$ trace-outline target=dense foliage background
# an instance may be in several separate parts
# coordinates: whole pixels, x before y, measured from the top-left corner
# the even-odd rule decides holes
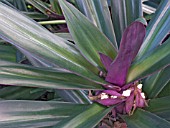
[[[66,128],[86,128],[97,127],[101,128],[110,127],[126,127],[127,124],[129,128],[170,128],[170,104],[169,100],[170,96],[170,40],[169,36],[170,30],[170,0],[125,0],[66,0],[37,0],[0,0],[0,89],[0,127],[5,128],[41,128],[45,127]],[[90,100],[89,95],[89,91],[95,92],[95,90],[102,90],[109,83],[99,76],[99,72],[108,73],[101,62],[99,52],[103,53],[113,59],[116,57],[124,30],[134,21],[138,21],[142,23],[146,26],[146,35],[142,45],[128,72],[126,84],[140,79],[139,83],[143,84],[142,90],[145,94],[148,102],[148,107],[142,108],[138,108],[131,117],[126,114],[118,114],[116,118],[112,116],[111,111],[115,105],[109,107],[101,105]]]

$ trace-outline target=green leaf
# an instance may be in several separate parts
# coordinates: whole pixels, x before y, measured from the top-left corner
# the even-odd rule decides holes
[[[77,115],[66,119],[57,124],[56,127],[65,128],[92,128],[96,126],[101,120],[104,117],[110,112],[112,108],[107,108],[98,104],[92,104],[87,110]]]
[[[111,4],[112,20],[113,24],[116,37],[116,39],[119,46],[120,44],[120,42],[124,31],[127,26],[126,10],[126,8],[125,1],[123,0],[111,0]]]
[[[127,78],[127,83],[131,82],[135,80],[140,79],[158,71],[170,64],[170,49],[169,51],[170,45],[170,37],[165,43],[159,46],[146,54],[140,59],[139,60],[134,62],[130,68],[129,71]]]
[[[51,33],[41,26],[39,25],[34,21],[28,18],[17,11],[11,8],[4,5],[5,4],[0,4],[0,37],[14,45],[20,50],[22,50],[21,52],[25,53],[27,58],[33,57],[34,58],[40,61],[51,63],[51,65],[56,66],[70,70],[76,73],[94,80],[100,82],[104,82],[104,80],[103,80],[97,76],[99,71],[96,67],[89,63],[71,43]]]
[[[26,2],[25,0],[13,0],[13,3],[15,7],[21,11],[27,11]]]
[[[47,10],[49,13],[52,13],[52,10],[49,9],[49,5],[46,4],[48,3],[43,2],[40,0],[26,0],[27,2],[31,4],[44,14],[47,14]]]
[[[88,98],[88,94],[85,94],[85,92],[81,90],[56,90],[57,94],[65,101],[74,103],[85,104],[89,104],[93,102]]]
[[[62,14],[62,11],[59,5],[59,4],[58,0],[50,0],[50,3],[52,7],[52,10],[58,14]]]
[[[33,128],[51,127],[55,125],[60,121],[71,116],[77,115],[83,111],[85,111],[91,106],[89,105],[85,105],[68,103],[53,101],[44,101],[46,102],[38,101],[19,101],[15,100],[11,101],[10,100],[2,101],[1,99],[0,104],[0,111],[1,115],[0,120],[0,127],[3,128],[28,128],[35,127]]]
[[[12,2],[5,0],[0,0],[0,2],[1,2],[15,9],[17,8],[13,5],[13,3]]]
[[[4,60],[14,62],[16,62],[16,49],[13,47],[9,45],[0,45],[0,60]]]
[[[102,86],[86,79],[77,75],[71,73],[67,71],[55,68],[41,68],[23,65],[19,64],[15,64],[4,61],[0,61],[0,84],[13,85],[21,86],[34,87],[52,88],[57,89],[83,89],[87,90],[90,89],[102,89]]]
[[[161,92],[159,93],[158,97],[161,97],[170,96],[170,80],[165,86]]]
[[[125,1],[126,5],[126,11],[127,25],[131,24],[131,23],[140,17],[144,16],[143,15],[142,6],[142,0],[130,0],[126,1],[128,0]]]
[[[157,128],[169,128],[170,126],[170,122],[166,121],[165,119],[161,118],[158,116],[147,111],[141,109],[137,109],[133,115],[131,116],[127,116],[123,117],[128,126],[128,128],[152,128],[150,127]]]
[[[158,95],[163,89],[170,80],[170,66],[168,66],[168,67],[159,72],[158,73],[151,76],[146,79],[144,83],[143,89],[149,99],[151,99],[157,97]]]
[[[141,17],[142,17],[142,4],[141,0],[111,0],[111,4],[112,18],[114,29],[116,37],[116,39],[119,46],[120,44],[120,42],[124,31],[126,27],[132,23],[132,22]]]
[[[55,33],[56,35],[70,41],[74,41],[70,33]]]
[[[111,43],[95,26],[82,14],[74,7],[70,4],[64,1],[60,0],[60,4],[66,19],[70,32],[75,42],[77,47],[79,48],[82,53],[89,61],[98,66],[103,67],[102,62],[101,64],[100,58],[98,52],[104,53],[104,54],[109,56],[114,59],[117,53],[117,52]]]
[[[170,16],[169,18],[170,12],[170,1],[168,0],[162,0],[162,2],[159,6],[154,16],[149,23],[149,24],[146,29],[147,29],[147,33],[146,34],[145,39],[138,54],[138,58],[142,57],[144,54],[158,46],[158,45],[162,43],[163,40],[170,31]]]
[[[12,86],[8,86],[6,87],[2,87],[4,88],[0,89],[0,97],[1,99],[10,100],[35,100],[44,94],[47,91],[44,89],[34,88],[22,87]],[[31,93],[34,92],[36,93]]]
[[[150,100],[148,105],[150,106],[148,107],[146,107],[145,110],[149,111],[161,117],[162,118],[166,119],[166,120],[170,121],[170,115],[169,117],[170,113],[170,101],[169,103],[170,96],[166,97],[160,98]]]
[[[115,48],[117,48],[117,43],[115,34],[113,26],[111,19],[110,11],[108,5],[107,0],[101,0],[103,1],[98,0],[94,1],[92,0],[93,4],[93,7],[95,10],[97,21],[97,23],[102,32],[106,35],[107,38],[111,41]]]
[[[50,17],[57,19],[62,19],[63,21],[64,17],[60,15],[59,15],[53,10],[51,9],[51,5],[46,2],[44,2],[40,0],[27,0],[27,2],[29,2],[31,4],[44,14],[49,16]]]
[[[28,16],[29,17],[33,19],[39,20],[43,20],[49,18],[47,16],[41,13],[37,12],[22,12],[23,14]]]
[[[92,6],[92,1],[90,0],[82,0],[84,1],[80,0],[75,0],[75,4],[76,8],[78,8],[81,12],[82,13],[94,24],[97,25],[96,22],[96,17],[94,13],[94,8]]]
[[[79,6],[78,6],[82,13],[88,17],[93,23],[94,24],[100,29],[113,44],[115,48],[117,48],[117,44],[115,35],[111,19],[110,12],[108,7],[107,0],[101,0],[103,1],[97,0],[86,0],[80,1],[82,0],[76,0],[76,1]]]

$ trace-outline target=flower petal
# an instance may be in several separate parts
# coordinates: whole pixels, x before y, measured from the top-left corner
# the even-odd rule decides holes
[[[99,53],[100,57],[100,59],[106,70],[108,70],[109,67],[113,60],[109,57],[106,55],[102,53]]]
[[[106,78],[106,82],[107,81],[114,84],[122,87],[125,84],[126,80],[127,73],[130,66],[133,60],[137,54],[139,50],[145,36],[146,31],[144,26],[142,23],[135,21],[137,22],[133,22],[125,31],[122,38],[120,46],[118,55],[114,61],[112,63],[108,69],[108,73]]]
[[[105,99],[95,101],[105,106],[110,106],[123,102],[123,100],[118,98],[114,99]]]

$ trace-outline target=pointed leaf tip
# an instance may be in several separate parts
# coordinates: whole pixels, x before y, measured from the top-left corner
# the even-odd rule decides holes
[[[109,57],[106,55],[102,53],[99,53],[100,57],[100,59],[106,70],[108,70],[109,67],[113,60]]]
[[[121,42],[118,55],[114,61],[113,61],[108,70],[108,75],[107,73],[106,81],[117,85],[122,86],[125,84],[126,80],[127,73],[130,66],[133,60],[136,56],[140,48],[145,36],[146,31],[144,25],[141,23],[137,21],[135,22],[134,22],[124,31],[123,36],[121,40]]]
[[[103,66],[100,60],[100,56],[99,56],[98,52],[101,52],[114,59],[117,54],[117,51],[110,41],[107,38],[93,23],[89,21],[87,17],[86,17],[76,8],[71,4],[65,0],[60,0],[60,5],[63,11],[63,13],[67,22],[67,23],[70,33],[72,36],[77,47],[85,58],[93,64],[99,67],[103,67]]]

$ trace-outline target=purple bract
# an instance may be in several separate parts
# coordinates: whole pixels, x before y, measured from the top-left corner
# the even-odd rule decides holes
[[[117,112],[118,113],[124,114],[128,113],[130,115],[132,114],[134,110],[138,107],[143,107],[147,104],[144,97],[142,97],[142,93],[141,88],[137,88],[138,82],[134,81],[134,83],[126,84],[126,80],[128,71],[141,46],[145,36],[146,30],[145,31],[145,26],[140,22],[137,21],[132,23],[129,27],[127,27],[123,34],[123,36],[121,40],[119,51],[117,56],[114,61],[109,57],[101,53],[99,53],[101,61],[105,67],[107,71],[107,76],[106,74],[105,80],[110,84],[102,86],[107,90],[101,91],[98,95],[99,99],[95,100],[97,102],[101,104],[106,106],[110,106],[118,104],[112,111],[113,116],[115,116]],[[102,95],[106,95],[106,97],[102,99]]]

